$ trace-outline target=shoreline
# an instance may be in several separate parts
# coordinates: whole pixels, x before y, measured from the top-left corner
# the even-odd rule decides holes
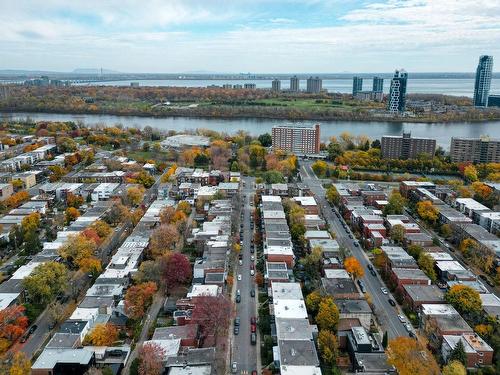
[[[304,121],[319,122],[323,121],[334,122],[366,122],[385,123],[383,122],[396,123],[429,124],[443,124],[456,123],[471,124],[500,121],[500,117],[496,118],[468,119],[458,119],[454,118],[448,119],[426,119],[407,117],[377,117],[350,118],[327,116],[304,116],[300,117],[286,116],[268,116],[270,115],[259,116],[253,113],[243,114],[214,115],[209,113],[205,114],[192,114],[184,113],[180,110],[174,113],[149,113],[138,111],[134,112],[108,111],[81,111],[58,109],[51,110],[47,109],[38,109],[34,110],[22,108],[8,109],[4,109],[0,108],[0,116],[19,113],[35,114],[39,113],[46,114],[81,115],[107,116],[128,117],[153,118],[157,119],[168,118],[183,118],[223,120],[271,120],[297,122]]]

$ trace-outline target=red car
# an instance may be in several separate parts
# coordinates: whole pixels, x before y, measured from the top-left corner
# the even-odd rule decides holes
[[[256,326],[257,325],[253,324],[251,326],[251,333],[256,333]]]
[[[251,317],[251,321],[250,321],[252,325],[255,325],[256,323],[256,317],[252,316],[254,317]]]

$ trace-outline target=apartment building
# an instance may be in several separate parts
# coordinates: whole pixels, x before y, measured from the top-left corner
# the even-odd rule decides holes
[[[284,125],[274,126],[272,129],[272,146],[274,150],[281,150],[298,154],[318,154],[320,150],[320,125],[318,124],[312,126],[304,125]]]
[[[414,159],[423,154],[433,156],[436,148],[436,140],[428,138],[412,138],[410,133],[403,133],[402,136],[382,136],[381,147],[382,157],[392,159]]]
[[[451,161],[456,163],[461,162],[484,163],[496,163],[500,162],[500,139],[495,139],[487,137],[479,138],[462,138],[452,137],[451,141],[450,152]]]

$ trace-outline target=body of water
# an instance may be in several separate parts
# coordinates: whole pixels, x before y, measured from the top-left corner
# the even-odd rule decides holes
[[[473,97],[474,79],[470,78],[459,79],[457,78],[423,79],[411,79],[410,75],[407,89],[409,93],[443,94],[448,95]],[[211,85],[236,84],[255,83],[258,89],[271,89],[271,80],[181,80],[136,80],[110,81],[75,84],[78,85],[94,85],[117,86],[130,86],[130,82],[138,82],[140,86],[151,86],[204,87]],[[329,92],[352,93],[352,79],[323,79],[323,88]],[[492,79],[491,90],[491,94],[495,93],[500,94],[500,79]],[[372,79],[363,79],[363,90],[368,91],[372,89]],[[285,90],[290,88],[290,80],[281,80],[281,88]],[[384,92],[389,93],[390,79],[384,79]],[[300,88],[305,90],[306,86],[306,80],[300,80]]]
[[[178,132],[187,131],[203,128],[232,134],[241,129],[253,135],[259,135],[267,132],[271,133],[272,126],[290,123],[284,120],[260,119],[221,119],[178,117],[159,118],[151,117],[80,114],[26,113],[3,113],[2,118],[18,120],[30,119],[34,121],[67,121],[80,122],[90,126],[98,124],[109,126],[120,124],[127,127],[142,127],[149,126],[165,131],[174,130]],[[348,132],[354,135],[365,135],[372,139],[379,139],[384,135],[400,135],[404,132],[409,132],[416,137],[426,137],[436,139],[438,144],[446,149],[450,148],[451,137],[472,137],[489,136],[495,138],[500,138],[500,121],[469,123],[460,122],[446,123],[413,123],[341,121],[321,121],[321,140],[326,141],[333,136],[337,136],[344,132]],[[304,124],[313,123],[305,120]]]

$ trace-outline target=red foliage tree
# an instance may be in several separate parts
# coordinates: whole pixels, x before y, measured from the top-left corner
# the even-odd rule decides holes
[[[216,297],[210,296],[205,296],[197,297],[195,303],[195,307],[192,314],[192,322],[200,325],[201,332],[206,344],[208,340],[214,340],[208,344],[217,345],[218,337],[227,333],[228,326],[231,314],[231,302],[223,294]]]
[[[129,317],[133,319],[137,319],[142,317],[149,306],[151,304],[153,295],[157,292],[157,286],[155,282],[147,282],[140,284],[136,285],[129,288],[125,296],[125,310]]]
[[[98,245],[100,244],[102,240],[95,229],[91,228],[87,228],[81,233],[86,237],[94,241],[96,245]]]
[[[178,286],[187,283],[191,279],[192,273],[191,265],[187,257],[180,253],[175,253],[169,256],[162,273],[163,279],[169,289],[174,288]]]
[[[159,345],[155,343],[148,343],[141,346],[139,353],[140,362],[139,369],[139,375],[158,375],[162,374],[163,370],[163,359],[165,355],[163,348]]]
[[[6,339],[10,341],[14,341],[22,335],[28,326],[28,318],[24,315],[25,309],[23,306],[18,305],[14,305],[4,309],[0,311],[0,338]]]

